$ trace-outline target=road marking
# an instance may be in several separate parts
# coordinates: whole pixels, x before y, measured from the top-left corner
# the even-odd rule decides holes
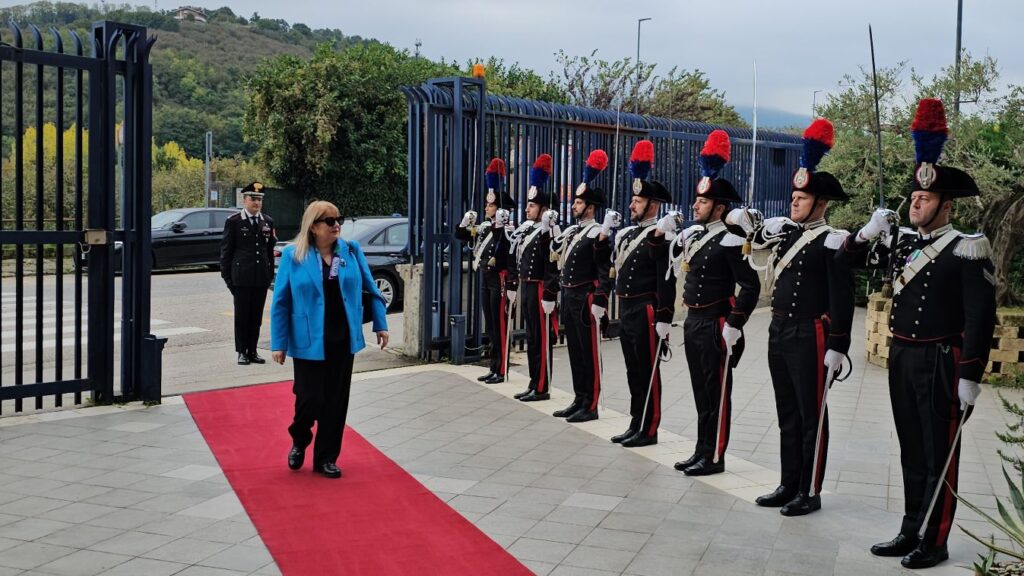
[[[0,340],[10,340],[16,338],[17,334],[16,330],[5,330],[0,333]],[[26,321],[26,328],[22,334],[23,339],[27,340],[35,337],[36,332]],[[62,328],[62,334],[73,334],[75,330],[74,324],[66,322]],[[52,336],[56,334],[56,326],[43,328],[43,336]],[[153,326],[159,326],[171,324],[171,321],[154,319],[149,323]],[[87,330],[87,323],[83,321],[82,328],[84,334]],[[44,324],[47,322],[44,318]],[[117,325],[114,329],[117,330]]]
[[[187,327],[175,327],[152,330],[153,334],[158,337],[170,337],[198,333],[209,332],[210,330],[198,327],[185,326]],[[0,353],[14,352],[16,344],[12,342],[0,345]],[[36,350],[34,341],[24,341],[22,351]],[[52,340],[46,340],[41,348],[45,349],[56,348],[56,343]],[[62,348],[71,348],[76,344],[73,338],[62,343]],[[116,342],[120,340],[120,331],[115,328],[113,341]],[[81,342],[83,346],[87,343],[88,338],[83,335]]]

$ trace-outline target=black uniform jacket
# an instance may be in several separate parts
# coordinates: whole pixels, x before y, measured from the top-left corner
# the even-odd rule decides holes
[[[668,257],[668,244],[663,236],[657,236],[653,230],[647,231],[655,225],[656,219],[650,219],[637,226],[628,227],[619,232],[615,240],[617,264],[616,275],[616,292],[620,299],[640,298],[644,297],[652,299],[654,303],[656,321],[670,323],[673,319],[675,308],[676,286],[675,278],[670,275],[666,279],[666,274],[670,269]],[[647,234],[629,254],[625,253],[640,234]]]
[[[277,240],[273,222],[268,214],[259,213],[256,226],[250,224],[247,213],[243,218],[244,210],[231,216],[226,221],[221,244],[220,267],[222,276],[229,287],[269,287],[273,278],[274,264],[273,248]]]
[[[515,252],[510,259],[510,267],[513,277],[518,277],[520,282],[528,283],[543,283],[544,287],[543,300],[552,301],[556,300],[559,289],[559,271],[557,265],[551,258],[550,247],[552,237],[550,231],[546,232],[539,231],[536,224],[526,232],[520,244],[514,248]]]
[[[574,288],[587,285],[594,285],[594,304],[603,308],[608,308],[608,297],[612,287],[609,271],[611,267],[611,243],[609,238],[600,239],[601,226],[588,222],[576,227],[575,232],[563,238],[564,250],[561,262],[560,282],[561,288]]]
[[[510,225],[497,230],[491,225],[491,221],[487,221],[478,231],[473,248],[472,262],[475,269],[482,270],[485,286],[489,288],[501,288],[501,272],[509,270],[512,257],[509,253],[509,242],[505,232],[513,230]],[[457,239],[463,242],[474,242],[471,227],[456,227],[454,234]],[[507,274],[504,288],[508,290],[516,290],[516,279]]]
[[[688,308],[697,309],[720,306],[735,296],[735,301],[727,319],[728,325],[741,329],[756,306],[760,291],[760,282],[757,274],[743,258],[742,249],[744,238],[725,232],[707,241],[695,253],[689,253],[689,270],[684,277],[683,302]],[[688,250],[698,246],[702,239],[725,227],[721,220],[709,224],[705,230],[695,233],[686,240]],[[741,289],[736,295],[736,285]]]

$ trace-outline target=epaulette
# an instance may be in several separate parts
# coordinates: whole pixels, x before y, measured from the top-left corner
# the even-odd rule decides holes
[[[600,234],[602,229],[601,226],[593,226],[588,230],[587,237],[590,238],[597,238]]]
[[[983,233],[977,233],[975,234],[962,234],[960,239],[954,248],[953,253],[959,257],[970,260],[975,260],[990,259],[992,255],[992,249],[989,241]]]
[[[720,241],[720,244],[725,247],[730,247],[741,246],[745,243],[746,239],[743,237],[730,233],[725,233]]]
[[[842,247],[842,246],[849,234],[846,230],[839,229],[837,230],[831,230],[826,237],[824,243],[825,247],[832,250],[837,250]]]

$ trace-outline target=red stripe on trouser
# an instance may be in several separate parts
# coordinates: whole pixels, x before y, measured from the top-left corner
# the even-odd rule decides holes
[[[652,305],[647,305],[647,311],[649,335],[649,344],[652,352],[651,357],[651,363],[652,377],[650,381],[651,388],[650,393],[651,410],[649,414],[650,418],[650,425],[648,428],[647,435],[652,436],[657,432],[660,421],[660,397],[659,393],[660,381],[660,375],[657,369],[657,360],[660,351],[658,347],[659,340],[656,333],[654,309]]]
[[[815,320],[816,344],[817,372],[817,404],[818,408],[817,412],[818,420],[822,422],[822,427],[824,427],[824,422],[821,418],[821,411],[827,409],[822,403],[824,394],[825,378],[824,355],[825,357],[825,340],[824,327],[821,320]],[[820,494],[824,471],[824,467],[822,464],[827,448],[823,430],[817,430],[817,434],[821,436],[821,445],[818,451],[817,468],[817,476],[811,479],[815,489],[815,494]]]
[[[725,341],[721,336],[725,323],[725,317],[719,318],[719,331],[722,353],[720,357],[718,380],[723,389],[720,393],[718,410],[720,425],[718,432],[718,443],[717,450],[720,458],[724,456],[725,448],[728,442],[729,428],[728,408],[731,398],[727,391],[728,378],[727,373],[729,367],[726,361],[727,356],[726,351],[727,349]]]
[[[590,332],[593,370],[593,377],[592,400],[588,409],[592,411],[597,409],[601,386],[601,368],[598,354],[599,338],[598,340],[599,320],[590,313],[593,302],[593,293],[588,296],[585,314],[590,314]]]
[[[953,377],[951,381],[953,401],[950,406],[948,438],[949,449],[952,455],[944,480],[940,480],[936,490],[944,490],[941,513],[935,545],[942,545],[946,543],[953,519],[953,495],[952,490],[956,490],[958,479],[958,454],[956,454],[956,446],[953,444],[959,424],[959,418],[957,402],[959,401],[958,388],[959,378],[960,348],[953,346]],[[944,486],[947,481],[950,487]]]
[[[505,361],[507,353],[507,313],[509,304],[505,287],[505,279],[507,275],[507,271],[503,271],[498,274],[502,281],[498,284],[501,288],[500,300],[499,321],[500,343],[498,348],[500,356],[499,359],[499,375],[504,377],[505,367]]]
[[[541,394],[546,393],[548,385],[548,376],[549,334],[550,327],[545,321],[547,316],[544,312],[543,307],[543,297],[544,287],[543,283],[537,283],[538,297],[538,311],[540,315],[539,325],[541,326],[540,332],[541,346],[541,362],[540,373],[536,389],[536,394]]]

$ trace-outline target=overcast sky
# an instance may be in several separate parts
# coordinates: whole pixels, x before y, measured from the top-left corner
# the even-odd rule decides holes
[[[489,0],[218,0],[208,7],[227,5],[246,18],[254,14],[319,27],[337,28],[348,34],[375,38],[412,51],[417,37],[422,41],[421,53],[429,58],[466,59],[494,55],[533,69],[545,76],[555,68],[553,54],[560,48],[573,55],[584,55],[597,48],[599,57],[610,60],[636,56],[637,18],[653,18],[641,26],[641,60],[657,63],[662,73],[675,65],[688,69],[701,68],[734,106],[749,109],[753,101],[752,60],[758,60],[758,106],[809,115],[814,91],[834,89],[844,74],[870,64],[867,25],[873,25],[878,66],[889,66],[903,60],[928,77],[954,62],[957,0],[857,0],[853,1],[803,0],[630,1],[614,0],[520,0],[516,2]],[[963,46],[974,55],[990,54],[998,60],[1003,84],[1024,84],[1024,0],[964,0]],[[176,6],[169,0],[157,0],[161,10]],[[2,5],[22,3],[3,0]],[[152,5],[151,0],[136,3]]]

